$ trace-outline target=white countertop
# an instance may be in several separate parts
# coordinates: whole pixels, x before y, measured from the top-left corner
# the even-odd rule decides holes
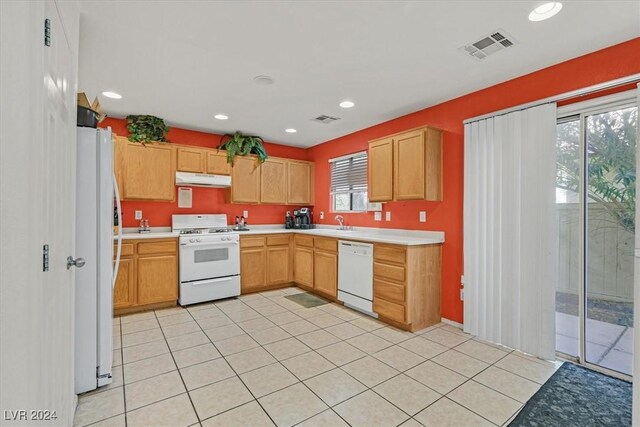
[[[425,231],[361,227],[357,227],[352,231],[346,231],[338,230],[336,226],[319,225],[317,228],[308,230],[292,229],[286,229],[281,225],[249,225],[249,231],[239,231],[240,235],[265,234],[291,233],[330,237],[345,240],[353,240],[405,245],[420,245],[439,244],[443,243],[445,239],[444,232],[436,231]]]
[[[144,239],[174,238],[179,238],[179,232],[172,232],[170,227],[151,227],[151,231],[148,233],[139,233],[137,228],[128,228],[124,227],[122,235],[123,240]],[[118,237],[114,236],[114,240]]]
[[[291,233],[338,238],[344,240],[352,240],[405,245],[424,245],[444,243],[445,239],[444,232],[436,231],[424,231],[380,228],[358,227],[351,231],[338,230],[336,226],[319,225],[315,228],[310,230],[290,229],[285,229],[283,225],[273,224],[275,225],[250,225],[249,230],[239,232],[240,235],[273,234]],[[138,233],[136,228],[123,228],[123,240],[165,238],[179,238],[179,233],[171,231],[170,227],[152,227],[150,233]]]

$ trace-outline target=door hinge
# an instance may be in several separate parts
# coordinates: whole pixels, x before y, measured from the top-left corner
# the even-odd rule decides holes
[[[45,272],[49,271],[49,246],[50,245],[47,244],[43,245],[42,266],[43,272]]]
[[[49,18],[46,18],[44,24],[44,42],[45,46],[50,47],[51,45],[51,22]]]

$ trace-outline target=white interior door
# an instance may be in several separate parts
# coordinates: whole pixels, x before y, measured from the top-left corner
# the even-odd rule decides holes
[[[34,417],[50,417],[50,425],[72,425],[75,402],[73,390],[74,298],[73,269],[67,270],[66,257],[74,254],[75,162],[75,108],[77,40],[69,39],[66,34],[77,35],[77,10],[63,4],[66,25],[54,1],[40,2],[1,2],[2,78],[1,169],[1,220],[2,224],[0,322],[2,344],[0,348],[1,390],[1,409],[21,411],[3,415],[35,421]],[[49,46],[45,44],[45,22],[49,25]],[[44,252],[45,244],[49,251],[47,267]],[[29,410],[42,410],[46,412],[32,414]]]

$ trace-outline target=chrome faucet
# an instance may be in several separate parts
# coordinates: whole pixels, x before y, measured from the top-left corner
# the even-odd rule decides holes
[[[338,221],[339,225],[340,225],[339,229],[342,230],[344,230],[344,220],[343,216],[340,215],[336,215],[335,220]]]

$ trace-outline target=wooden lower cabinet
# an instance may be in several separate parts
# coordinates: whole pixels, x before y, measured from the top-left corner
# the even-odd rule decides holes
[[[291,263],[290,234],[279,234],[277,235],[249,235],[240,237],[240,267],[241,293],[243,294],[281,287],[290,283],[292,274]]]
[[[441,321],[440,304],[440,291],[441,245],[402,246],[375,243],[374,248],[374,258],[373,309],[381,319],[401,328],[413,331],[422,329],[437,323]]]
[[[338,254],[335,253],[316,250],[314,254],[314,289],[320,293],[333,298],[337,298],[337,280]]]
[[[294,282],[313,289],[314,281],[314,254],[313,249],[296,245],[294,252],[294,269],[293,280]]]
[[[178,262],[177,255],[166,254],[168,255],[150,256],[139,256],[137,262],[137,282],[138,286],[137,301],[138,305],[143,305],[169,301],[175,301],[178,297],[178,289],[177,285],[178,281],[177,268]]]
[[[118,272],[114,289],[113,299],[114,305],[114,309],[126,308],[135,305],[135,290],[136,286],[135,275],[135,264],[133,258],[121,258],[119,265]]]
[[[176,238],[171,239],[152,239],[126,240],[122,246],[122,254],[113,295],[115,315],[130,313],[155,308],[175,306],[178,298],[178,243]]]
[[[273,285],[284,284],[290,282],[290,250],[288,245],[284,246],[266,247],[266,285]]]
[[[241,249],[240,253],[241,259],[241,293],[245,293],[259,290],[265,286],[266,258],[266,247],[261,247],[253,248]]]

